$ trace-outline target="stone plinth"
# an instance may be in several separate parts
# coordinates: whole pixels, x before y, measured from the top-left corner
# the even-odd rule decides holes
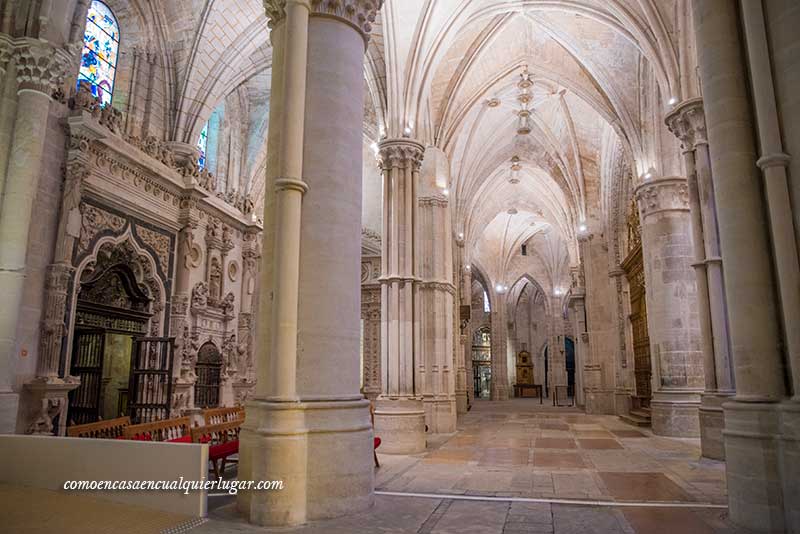
[[[425,428],[425,410],[421,399],[385,399],[379,398],[375,406],[375,435],[381,438],[382,442],[380,452],[388,454],[413,454],[422,452],[426,449]]]

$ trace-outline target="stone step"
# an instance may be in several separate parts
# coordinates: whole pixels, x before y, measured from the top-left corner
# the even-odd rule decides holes
[[[632,413],[627,415],[624,414],[619,416],[621,420],[631,425],[641,427],[650,427],[651,425],[650,417],[641,417]]]
[[[651,413],[650,409],[638,408],[636,409],[632,409],[630,410],[630,414],[640,418],[647,419],[649,420],[651,417]]]

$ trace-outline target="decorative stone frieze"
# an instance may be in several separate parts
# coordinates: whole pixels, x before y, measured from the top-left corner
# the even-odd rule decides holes
[[[5,34],[0,34],[0,72],[5,73],[7,68],[8,63],[13,53],[13,43],[9,36]]]
[[[55,47],[44,41],[26,39],[17,42],[14,52],[19,90],[34,90],[51,97],[62,89],[65,77],[72,64],[69,54],[62,49]]]
[[[59,372],[59,363],[62,349],[62,345],[67,333],[65,318],[68,296],[68,292],[75,274],[75,270],[71,265],[63,263],[49,265],[47,273],[45,291],[44,317],[42,323],[42,330],[40,340],[37,376],[49,380],[57,379]]]
[[[636,188],[635,193],[642,219],[655,213],[666,211],[689,211],[689,194],[686,179],[678,177],[669,177],[667,178],[658,178],[644,182]]]

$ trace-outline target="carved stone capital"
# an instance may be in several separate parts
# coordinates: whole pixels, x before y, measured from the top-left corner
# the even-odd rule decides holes
[[[689,211],[689,203],[688,187],[686,179],[681,177],[665,177],[646,181],[638,186],[635,191],[635,195],[642,220],[653,214],[668,211]]]
[[[362,36],[366,43],[378,12],[383,4],[383,0],[264,0],[264,5],[271,29],[286,18],[286,9],[287,3],[294,2],[304,5],[309,9],[312,16],[324,16],[340,20],[354,27]]]
[[[671,132],[679,139],[684,150],[693,150],[697,145],[707,143],[706,127],[703,106],[702,98],[694,98],[685,101],[675,107],[665,118],[665,122]]]
[[[14,48],[12,40],[8,36],[4,34],[0,34],[0,72],[5,73],[9,59],[10,59],[13,53]]]
[[[15,51],[16,71],[19,90],[27,89],[37,91],[50,97],[55,93],[60,90],[67,72],[71,64],[70,58],[64,50],[54,47],[46,42],[33,40],[25,40],[18,43]]]
[[[377,158],[379,166],[383,171],[387,171],[393,168],[410,168],[414,171],[419,171],[421,166],[424,154],[424,146],[419,142],[408,139],[387,139],[379,142],[379,149]]]

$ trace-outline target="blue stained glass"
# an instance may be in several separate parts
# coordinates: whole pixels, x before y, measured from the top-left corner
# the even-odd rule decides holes
[[[199,138],[197,142],[197,147],[200,151],[200,155],[198,161],[198,165],[201,171],[205,168],[206,162],[206,154],[208,138],[208,122],[206,122],[200,134]]]
[[[91,84],[92,93],[99,98],[102,106],[110,104],[112,98],[119,47],[119,26],[111,10],[101,1],[93,0],[89,8],[84,36],[84,45],[78,78],[78,82],[85,80]]]

